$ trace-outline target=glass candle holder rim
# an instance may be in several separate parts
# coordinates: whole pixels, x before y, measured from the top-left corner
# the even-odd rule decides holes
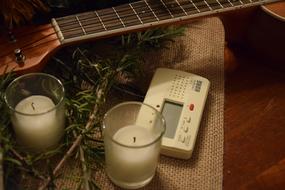
[[[54,76],[50,74],[38,72],[36,72],[32,73],[24,74],[16,78],[11,82],[10,83],[7,87],[5,91],[4,98],[4,100],[9,109],[18,114],[22,115],[31,116],[35,116],[42,115],[46,114],[55,110],[61,105],[64,100],[65,94],[65,89],[62,83],[59,79]],[[36,75],[40,76],[44,76],[52,78],[59,83],[59,84],[62,88],[62,92],[63,94],[58,103],[52,108],[44,112],[38,113],[28,114],[30,113],[24,113],[16,110],[12,107],[8,101],[7,96],[7,91],[13,84],[14,83],[26,77],[32,76],[36,76]]]
[[[106,128],[105,122],[105,118],[114,110],[119,107],[123,105],[129,104],[133,104],[142,105],[146,106],[150,108],[156,112],[156,114],[158,114],[161,119],[162,123],[162,127],[163,129],[160,135],[155,138],[152,142],[142,145],[135,145],[129,146],[131,145],[126,145],[116,141],[113,137],[114,136],[111,136],[107,133],[108,138],[110,138],[112,142],[121,146],[129,148],[142,148],[147,147],[151,145],[156,143],[164,134],[166,130],[166,122],[162,114],[153,107],[145,103],[137,101],[127,101],[120,103],[116,105],[106,112],[104,115],[102,124],[103,130]],[[106,133],[103,134],[106,135]]]

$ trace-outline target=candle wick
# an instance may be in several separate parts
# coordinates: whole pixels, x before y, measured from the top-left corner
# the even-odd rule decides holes
[[[136,137],[133,137],[134,142],[135,144],[136,138]]]
[[[32,101],[31,106],[34,111],[35,110],[34,103]]]

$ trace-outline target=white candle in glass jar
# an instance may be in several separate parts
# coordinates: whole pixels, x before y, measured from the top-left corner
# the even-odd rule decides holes
[[[64,127],[64,119],[60,115],[56,115],[56,111],[54,102],[48,97],[40,95],[32,95],[22,100],[16,105],[15,110],[16,111],[12,119],[13,126],[17,137],[21,143],[22,143],[26,146],[38,149],[47,148],[56,144],[59,140],[63,133]]]
[[[105,145],[106,149],[106,159],[107,173],[114,183],[124,188],[130,188],[129,184],[134,184],[135,187],[139,186],[139,183],[144,184],[146,180],[151,180],[155,173],[156,168],[158,160],[159,151],[160,143],[151,143],[155,141],[156,137],[150,131],[145,128],[133,125],[129,125],[120,129],[114,134],[113,139],[116,143],[112,141],[107,141]],[[123,185],[128,184],[128,186]]]

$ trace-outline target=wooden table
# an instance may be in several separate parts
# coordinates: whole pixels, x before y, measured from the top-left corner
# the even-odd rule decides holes
[[[225,96],[225,116],[224,173],[224,190],[243,189],[271,189],[269,190],[285,189],[285,74],[285,70],[282,64],[275,60],[270,60],[253,49],[247,50],[247,44],[232,45],[231,49],[226,51],[225,58],[226,69]],[[285,58],[285,46],[283,43],[283,53],[280,57]],[[285,2],[280,2],[283,7],[281,13],[285,13],[284,6]],[[285,32],[284,34],[281,40],[285,40]],[[269,30],[275,30],[268,25]],[[263,44],[267,47],[271,44]],[[270,46],[266,48],[278,48]]]

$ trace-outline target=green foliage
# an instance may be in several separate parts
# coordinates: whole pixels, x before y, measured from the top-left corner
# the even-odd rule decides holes
[[[45,181],[48,179],[49,188],[54,190],[57,178],[64,177],[54,173],[55,164],[51,161],[56,157],[63,158],[71,146],[79,136],[83,136],[75,151],[70,154],[74,159],[81,162],[82,170],[82,176],[75,176],[80,179],[78,182],[78,188],[100,189],[90,175],[90,171],[95,172],[100,168],[104,166],[104,149],[101,132],[101,121],[106,100],[107,95],[112,87],[120,82],[117,76],[122,76],[128,78],[140,77],[142,75],[141,68],[144,62],[143,57],[144,53],[148,51],[164,47],[166,42],[170,41],[175,37],[183,34],[184,28],[182,27],[178,28],[170,27],[171,28],[157,29],[125,35],[111,39],[105,41],[111,53],[103,56],[93,47],[93,44],[85,44],[79,47],[70,47],[64,50],[54,57],[47,66],[44,71],[53,75],[60,79],[64,84],[66,92],[66,118],[67,118],[64,138],[58,147],[43,152],[35,153],[30,153],[20,148],[13,137],[13,132],[5,105],[3,99],[3,94],[7,85],[12,80],[11,75],[1,76],[0,81],[0,90],[1,96],[0,109],[1,113],[0,128],[0,136],[4,154],[5,179],[14,178],[15,171],[19,171],[20,176],[27,175]],[[45,170],[37,166],[43,162],[49,167]]]
[[[135,50],[138,50],[144,52],[150,50],[164,48],[166,44],[164,43],[168,41],[173,41],[173,38],[179,36],[183,35],[185,28],[183,27],[175,27],[171,26],[173,27],[160,28],[152,29],[146,31],[134,33],[127,35],[121,36],[121,41],[122,47],[128,50],[135,48]]]

